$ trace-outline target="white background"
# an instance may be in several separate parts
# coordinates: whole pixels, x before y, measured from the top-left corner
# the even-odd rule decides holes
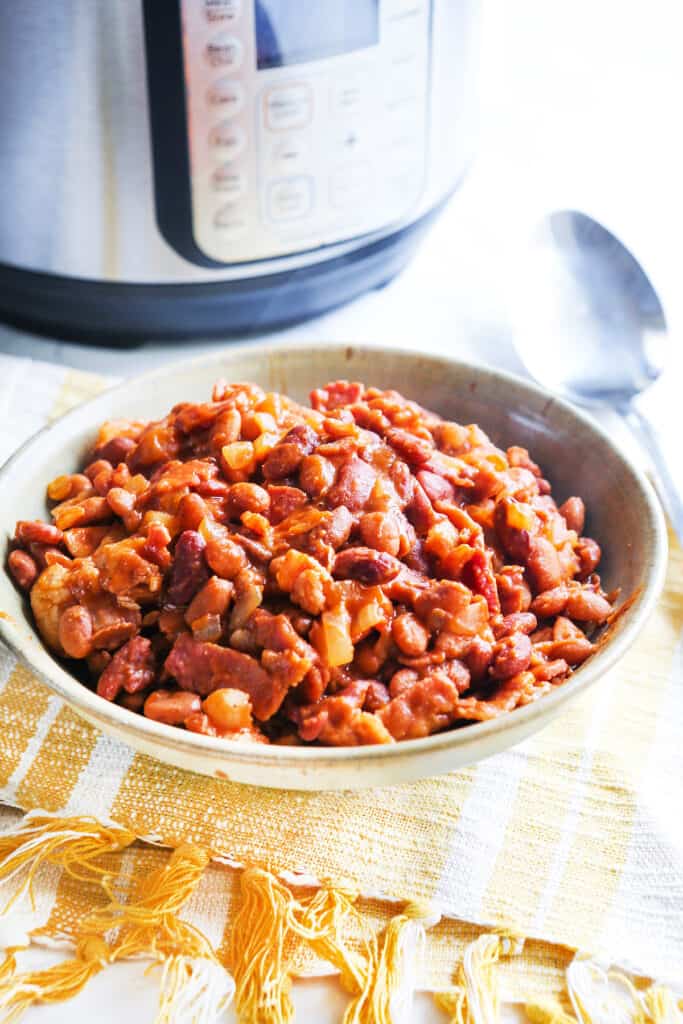
[[[680,248],[683,235],[683,148],[681,127],[683,6],[675,0],[484,0],[484,42],[481,70],[484,115],[478,160],[468,181],[431,232],[411,266],[390,286],[326,317],[279,335],[354,342],[382,341],[423,349],[437,349],[521,372],[507,318],[506,287],[512,269],[523,257],[525,237],[536,217],[554,207],[578,207],[600,218],[633,248],[660,290],[671,328],[671,362],[667,376],[643,401],[669,442],[669,455],[681,471],[678,388],[683,377],[683,275]],[[72,1004],[30,1011],[27,1021],[91,1021],[135,1024],[153,1019],[155,988],[138,963],[113,969],[96,979]],[[97,350],[32,338],[0,326],[0,350],[125,376],[147,365],[198,351],[198,346],[152,346],[134,353]],[[340,1020],[344,999],[333,983],[319,981],[297,986],[298,1019],[315,1024]],[[444,1020],[422,996],[415,1011],[414,1022]],[[606,419],[627,445],[632,444],[618,423]]]

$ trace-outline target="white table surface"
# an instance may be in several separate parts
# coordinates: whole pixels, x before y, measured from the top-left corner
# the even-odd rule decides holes
[[[572,4],[537,0],[484,0],[484,41],[482,79],[484,118],[478,160],[468,181],[437,222],[408,269],[389,286],[321,319],[278,333],[278,338],[394,343],[405,347],[441,350],[522,373],[506,312],[506,283],[512,263],[520,259],[524,238],[535,218],[555,207],[576,207],[600,217],[637,253],[660,291],[671,327],[672,349],[668,373],[642,401],[660,430],[672,438],[667,447],[673,463],[679,462],[678,393],[683,374],[683,320],[680,243],[683,234],[683,141],[680,130],[680,98],[683,94],[683,63],[680,59],[683,7],[673,0],[573,0]],[[58,1021],[142,1024],[154,1017],[155,985],[140,964],[119,965],[95,979],[72,1004],[31,1010],[25,1020],[51,1024]],[[135,350],[98,349],[32,337],[0,325],[0,351],[123,376],[163,362],[221,346],[224,342],[143,346]],[[298,1019],[311,1024],[329,1024],[340,1019],[345,999],[334,982],[319,980],[295,985]],[[443,1021],[427,996],[418,996],[414,1024]],[[619,420],[608,415],[603,420],[628,449],[641,458]],[[39,950],[26,955],[32,966],[55,961],[55,956]],[[505,1008],[505,1020],[523,1019],[511,1008]]]

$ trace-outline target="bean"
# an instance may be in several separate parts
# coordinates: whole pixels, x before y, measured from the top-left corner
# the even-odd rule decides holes
[[[127,457],[136,447],[136,442],[130,438],[118,436],[113,438],[96,450],[94,454],[96,458],[108,461],[113,467],[125,461]]]
[[[392,624],[392,638],[403,654],[413,657],[421,655],[426,651],[429,641],[429,633],[412,613],[407,612],[396,617]]]
[[[77,604],[65,610],[62,614],[59,621],[59,639],[62,647],[67,655],[72,658],[79,659],[85,658],[92,652],[92,641],[93,625],[91,616],[87,609],[81,605]]]
[[[543,591],[536,596],[531,604],[531,611],[541,618],[550,618],[563,613],[566,607],[569,594],[567,587],[562,585]]]
[[[361,537],[365,545],[393,556],[398,556],[401,545],[401,533],[394,510],[387,512],[368,512],[362,516],[359,524]]]
[[[187,530],[180,535],[176,544],[167,595],[169,602],[173,605],[179,605],[188,604],[207,580],[209,575],[205,558],[206,541],[197,531]]]
[[[504,680],[510,678],[527,669],[531,661],[532,649],[531,641],[526,634],[517,632],[496,642],[493,648],[493,658],[489,671],[492,677],[499,680]]]
[[[25,591],[29,591],[38,576],[38,568],[32,557],[27,553],[18,549],[10,552],[8,559],[8,564],[9,570],[14,580],[19,588]]]
[[[574,530],[579,536],[584,528],[585,520],[585,506],[583,501],[579,496],[574,496],[567,499],[559,508],[559,512],[565,519],[568,529]]]
[[[580,578],[586,578],[595,570],[599,563],[601,558],[601,550],[597,542],[590,538],[584,537],[580,537],[575,552],[579,560],[580,566]]]
[[[612,607],[606,598],[592,590],[583,589],[574,589],[570,592],[566,606],[566,614],[571,618],[579,621],[601,623],[605,621],[612,612]]]
[[[312,498],[316,499],[322,497],[332,485],[335,479],[336,471],[332,462],[320,455],[312,454],[302,460],[299,471],[299,482],[304,491]]]
[[[230,517],[239,518],[242,513],[246,511],[257,513],[266,514],[270,506],[270,496],[264,488],[254,483],[238,482],[230,487],[227,500],[227,510]]]
[[[545,591],[561,585],[562,579],[562,569],[557,551],[551,542],[542,537],[533,537],[530,542],[530,552],[526,563],[528,572],[537,592]]]
[[[144,715],[151,719],[165,724],[177,726],[183,725],[190,715],[201,711],[201,700],[198,695],[187,691],[179,692],[164,690],[155,690],[146,698],[144,705]]]
[[[332,574],[343,579],[353,579],[368,585],[376,585],[385,583],[397,576],[401,568],[401,563],[391,555],[368,548],[362,547],[354,547],[342,551],[336,555]]]
[[[495,633],[496,639],[505,637],[517,632],[527,634],[533,633],[537,626],[537,620],[535,614],[528,612],[518,612],[503,617],[499,624],[495,628]]]
[[[63,533],[57,526],[39,521],[19,521],[16,526],[15,537],[20,541],[26,544],[33,542],[50,545],[57,545],[63,540]]]
[[[581,663],[588,658],[594,649],[594,645],[586,638],[577,638],[555,641],[552,645],[552,658],[565,661],[568,665],[573,666]]]

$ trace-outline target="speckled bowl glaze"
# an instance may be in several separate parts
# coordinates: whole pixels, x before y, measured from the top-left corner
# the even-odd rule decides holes
[[[216,379],[250,381],[305,401],[311,388],[341,377],[396,390],[451,419],[478,423],[499,446],[526,445],[551,482],[558,503],[573,493],[583,496],[588,510],[587,531],[604,549],[601,570],[607,591],[618,585],[632,601],[598,651],[566,683],[533,704],[490,721],[388,746],[345,748],[305,748],[241,744],[205,737],[157,723],[99,698],[68,673],[47,651],[34,628],[27,605],[4,571],[0,575],[0,636],[53,691],[89,722],[136,749],[168,763],[216,777],[262,786],[312,790],[382,786],[453,770],[489,756],[524,739],[562,712],[563,705],[604,675],[633,642],[652,609],[663,584],[667,553],[666,530],[659,504],[648,481],[593,422],[573,408],[531,384],[507,374],[445,358],[379,347],[304,345],[293,347],[254,345],[228,346],[222,353],[172,365],[118,385],[71,412],[27,442],[0,471],[0,525],[5,536],[12,535],[16,519],[45,516],[45,484],[57,474],[75,471],[102,420],[115,417],[148,418],[161,416],[177,402],[206,400]]]

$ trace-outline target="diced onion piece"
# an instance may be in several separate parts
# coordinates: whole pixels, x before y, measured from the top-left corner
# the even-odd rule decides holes
[[[252,464],[254,456],[254,448],[250,441],[235,441],[222,447],[222,454],[228,467],[234,470],[239,470],[246,469]]]
[[[350,663],[354,656],[354,649],[350,632],[350,615],[344,605],[338,605],[334,608],[321,614],[319,625],[319,629],[311,630],[310,639],[320,654],[329,665],[335,667]]]

